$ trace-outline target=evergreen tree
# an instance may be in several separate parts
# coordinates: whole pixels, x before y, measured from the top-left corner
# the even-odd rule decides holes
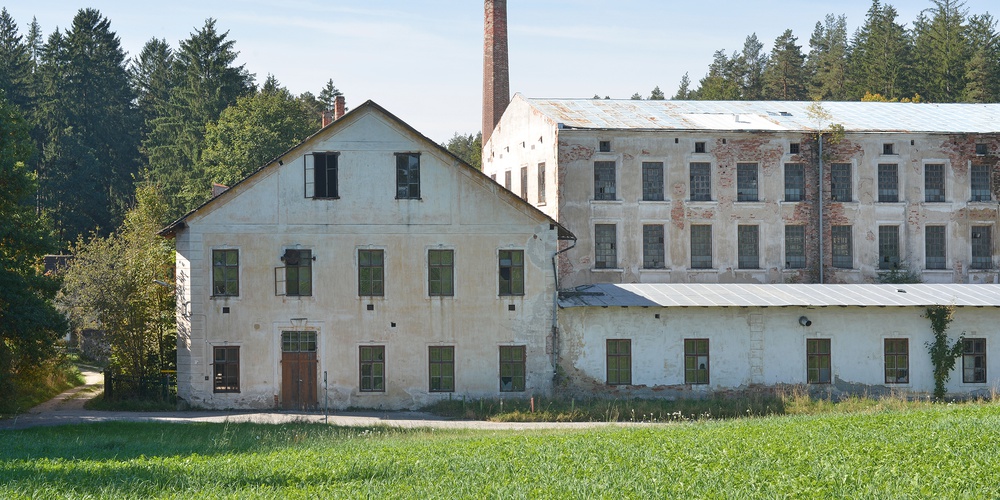
[[[846,25],[846,19],[845,15],[835,16],[828,13],[823,23],[817,22],[813,33],[810,39],[810,50],[805,65],[805,71],[809,78],[808,91],[810,100],[842,100],[846,98],[845,88],[847,71],[848,39]]]
[[[252,77],[242,66],[233,66],[238,53],[232,49],[236,42],[227,39],[228,32],[218,33],[214,19],[208,19],[203,27],[181,42],[174,61],[174,83],[166,107],[153,122],[151,132],[143,143],[143,149],[148,158],[148,167],[143,177],[160,186],[170,206],[168,213],[176,217],[198,205],[211,186],[196,185],[205,175],[194,170],[199,163],[206,125],[218,119],[223,110],[253,90]]]
[[[686,71],[680,81],[678,86],[678,90],[676,94],[671,98],[674,100],[685,100],[694,99],[693,93],[690,89],[690,80],[689,75]]]
[[[318,99],[324,106],[324,109],[319,111],[334,110],[336,97],[343,95],[342,92],[335,87],[332,79],[329,79],[326,83],[324,87],[320,92]]]
[[[972,48],[971,54],[965,65],[965,72],[966,86],[962,97],[962,101],[983,103],[990,102],[1000,102],[1000,35],[997,31],[997,21],[988,14],[970,16],[968,33],[970,44]]]
[[[787,30],[775,40],[774,47],[764,72],[764,98],[771,100],[805,100],[806,94],[804,72],[804,56],[801,51],[801,46],[796,45],[797,38],[793,35],[791,30]]]
[[[733,58],[733,61],[739,82],[740,100],[760,100],[764,98],[764,72],[768,62],[768,55],[763,51],[764,46],[754,33],[746,38],[742,52]]]
[[[40,68],[40,102],[36,119],[45,137],[40,166],[40,202],[43,208],[51,211],[60,241],[67,242],[98,228],[106,231],[118,224],[126,200],[131,196],[133,176],[138,170],[139,115],[133,104],[134,96],[129,85],[124,53],[117,36],[110,28],[110,22],[94,9],[81,9],[73,19],[72,27],[61,36],[56,30],[43,48]]]
[[[920,76],[914,80],[915,91],[930,102],[956,102],[964,96],[966,66],[971,50],[968,39],[966,22],[967,12],[962,1],[948,0],[931,0],[936,7],[922,11],[914,25],[914,59],[915,73]],[[927,18],[928,12],[932,16]]]
[[[911,94],[911,90],[908,86],[912,47],[904,27],[896,22],[897,12],[893,6],[882,6],[878,0],[874,0],[869,10],[864,25],[855,33],[848,61],[850,89],[848,97],[852,99],[859,99],[868,92],[880,94],[890,99],[896,99]]]
[[[173,52],[166,40],[153,38],[146,42],[138,57],[131,61],[129,69],[130,82],[137,95],[136,103],[143,120],[143,139],[148,134],[152,127],[153,122],[166,108],[173,85],[173,65],[174,57]]]
[[[736,65],[734,59],[738,59],[735,55],[732,59],[727,56],[724,50],[717,50],[713,56],[713,61],[709,68],[709,72],[700,82],[699,87],[694,93],[693,98],[701,100],[740,100],[740,83],[737,76]]]
[[[637,92],[630,97],[631,100],[641,100],[643,99],[641,95]]]
[[[31,92],[32,66],[30,48],[27,43],[18,32],[16,23],[4,7],[0,12],[0,90],[4,91],[8,102],[20,108],[24,114],[31,110],[30,96]]]
[[[21,390],[36,381],[30,379],[31,370],[53,356],[55,343],[66,330],[65,320],[54,308],[51,301],[58,287],[57,281],[42,273],[39,267],[41,257],[55,249],[47,222],[38,216],[32,202],[36,188],[33,175],[25,163],[33,150],[28,124],[16,107],[8,103],[0,93],[0,212],[0,413],[13,412]]]
[[[224,110],[217,121],[209,124],[206,129],[204,147],[196,172],[205,172],[193,188],[202,186],[202,202],[209,197],[211,184],[215,182],[230,186],[239,181],[272,160],[316,131],[318,123],[305,113],[297,100],[271,76],[259,92],[251,96],[240,97],[235,104]]]
[[[655,86],[650,95],[649,100],[665,100],[665,96],[659,86]]]

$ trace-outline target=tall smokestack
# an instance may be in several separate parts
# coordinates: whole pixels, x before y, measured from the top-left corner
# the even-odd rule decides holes
[[[504,111],[510,99],[509,92],[509,83],[506,0],[485,0],[484,47],[483,111],[482,132],[484,145],[486,143]]]

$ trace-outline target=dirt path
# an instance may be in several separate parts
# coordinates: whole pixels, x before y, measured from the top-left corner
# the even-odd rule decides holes
[[[67,425],[114,421],[133,421],[182,423],[205,422],[219,423],[232,422],[247,422],[271,424],[296,423],[325,423],[333,425],[367,427],[380,425],[405,428],[422,428],[506,430],[587,428],[600,426],[645,425],[649,424],[603,423],[599,422],[563,423],[550,422],[534,423],[509,423],[477,421],[452,420],[426,413],[409,411],[379,412],[338,412],[325,415],[321,413],[230,411],[178,411],[156,412],[125,412],[88,410],[84,408],[85,402],[103,392],[103,374],[94,370],[80,367],[85,379],[85,385],[67,391],[21,415],[0,421],[0,431],[42,426]]]

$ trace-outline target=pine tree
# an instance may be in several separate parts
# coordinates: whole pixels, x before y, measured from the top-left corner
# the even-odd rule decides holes
[[[787,30],[776,39],[773,49],[764,73],[764,98],[771,100],[804,100],[806,96],[804,72],[804,56],[801,51],[801,46],[796,45],[797,38],[793,35],[791,30]]]
[[[699,87],[694,93],[694,98],[701,100],[740,100],[740,82],[737,75],[735,54],[732,59],[727,56],[724,50],[717,50],[713,56],[713,61],[709,68],[709,72],[699,83]]]
[[[195,170],[200,158],[206,125],[218,119],[222,111],[242,96],[252,91],[252,76],[242,66],[232,66],[238,54],[233,48],[235,41],[227,39],[228,33],[218,33],[214,19],[208,19],[203,27],[181,42],[174,61],[174,83],[166,107],[153,122],[151,131],[143,143],[143,149],[148,159],[148,166],[143,177],[161,187],[164,196],[170,205],[169,215],[178,216],[201,203],[210,192],[210,185],[201,185],[204,174]]]
[[[914,25],[914,54],[915,72],[921,76],[914,81],[915,91],[930,102],[955,102],[961,99],[964,94],[966,67],[972,48],[969,43],[966,24],[967,12],[963,2],[950,0],[931,0],[936,7],[922,11]],[[931,14],[930,20],[926,15]]]
[[[1000,35],[997,31],[997,21],[988,14],[970,16],[968,34],[972,50],[970,58],[966,61],[965,72],[966,86],[962,97],[962,101],[983,103],[992,102],[1000,102]]]
[[[129,69],[130,82],[137,95],[136,104],[143,118],[143,139],[148,134],[152,127],[152,123],[166,108],[173,85],[173,64],[174,58],[173,51],[166,40],[153,38],[146,42],[138,57],[131,61]]]
[[[139,115],[133,104],[134,99],[125,65],[125,54],[116,35],[110,28],[110,22],[94,9],[81,9],[64,35],[54,32],[43,48],[40,67],[41,97],[36,119],[45,136],[40,168],[40,198],[42,207],[51,211],[60,240],[67,242],[96,229],[107,231],[116,226],[122,214],[124,205],[133,192],[132,179],[138,168]]]
[[[631,100],[642,100],[642,95],[637,92],[630,97]]]
[[[761,100],[764,96],[764,70],[768,63],[768,55],[763,51],[764,46],[754,33],[746,38],[742,52],[733,59],[738,76],[740,95],[739,99],[746,100]]]
[[[908,86],[912,49],[910,40],[904,28],[896,22],[897,12],[894,7],[887,5],[883,7],[878,0],[874,0],[863,25],[854,36],[848,61],[850,89],[847,96],[852,99],[859,99],[867,93],[880,94],[890,99],[894,99],[913,94]]]
[[[334,110],[336,97],[343,95],[342,92],[335,87],[332,79],[329,79],[326,83],[324,87],[320,92],[318,99],[325,107],[324,110]]]
[[[805,63],[805,71],[809,78],[808,91],[810,100],[842,100],[846,98],[845,88],[847,71],[848,40],[846,26],[846,19],[845,15],[835,16],[828,13],[823,23],[817,22],[813,33],[810,39],[810,51]]]
[[[665,100],[665,96],[659,86],[655,86],[650,95],[649,100]]]
[[[31,110],[31,92],[32,66],[30,48],[18,31],[16,23],[4,7],[0,12],[0,92],[4,92],[9,103],[19,107],[25,114]]]
[[[690,89],[690,80],[689,75],[686,71],[680,81],[678,86],[678,90],[676,94],[671,98],[674,100],[685,100],[694,99],[693,93]]]

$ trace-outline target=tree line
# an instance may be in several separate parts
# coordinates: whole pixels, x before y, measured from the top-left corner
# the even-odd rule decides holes
[[[909,28],[902,24],[894,6],[874,0],[861,26],[849,37],[845,15],[829,15],[817,23],[809,39],[807,53],[790,28],[775,39],[769,54],[755,33],[745,38],[743,49],[727,53],[725,49],[716,51],[705,75],[694,87],[687,73],[682,77],[674,100],[822,100],[845,101],[872,100],[907,100],[931,102],[1000,102],[1000,34],[997,30],[997,20],[988,13],[970,15],[962,0],[931,0],[929,7],[920,12]],[[665,99],[657,86],[647,99]],[[642,99],[638,93],[631,98]]]

